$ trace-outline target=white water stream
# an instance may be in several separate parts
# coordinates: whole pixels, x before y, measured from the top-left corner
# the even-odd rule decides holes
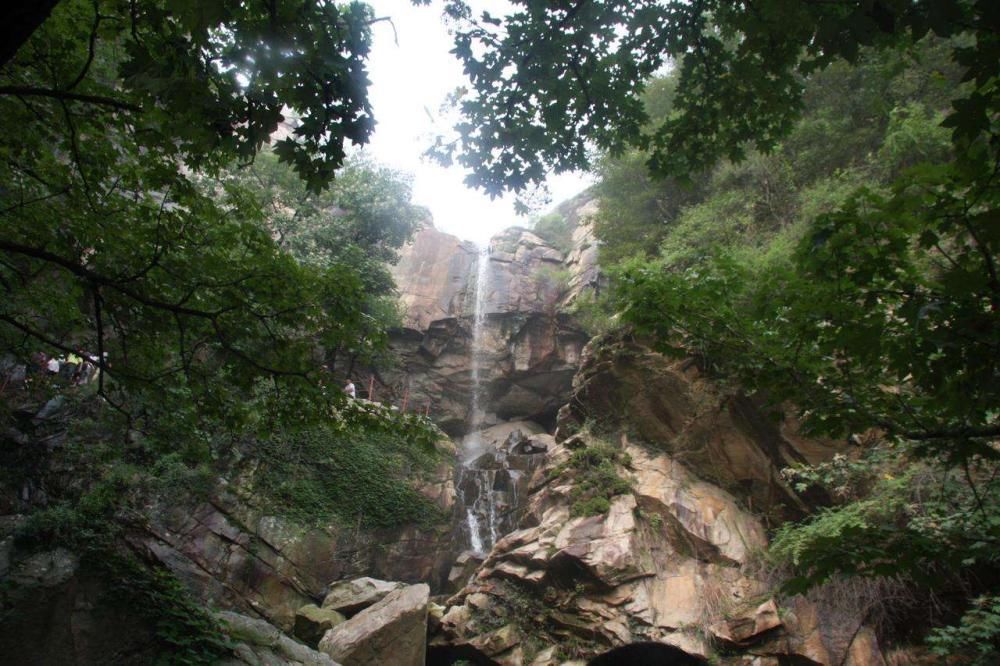
[[[471,469],[470,465],[485,451],[480,431],[484,421],[485,412],[482,404],[483,390],[481,379],[481,368],[483,357],[483,335],[487,312],[486,301],[488,295],[490,272],[489,246],[481,249],[478,255],[474,305],[472,321],[473,326],[470,356],[472,391],[470,408],[469,433],[465,440],[463,475],[475,475],[476,496],[470,501],[466,500],[466,517],[471,550],[483,555],[497,539],[496,508],[493,498],[494,473],[490,470]]]

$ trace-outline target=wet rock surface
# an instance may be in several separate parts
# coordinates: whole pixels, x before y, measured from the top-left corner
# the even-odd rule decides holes
[[[429,599],[429,589],[427,585],[419,584],[393,590],[378,602],[366,608],[350,619],[327,632],[319,643],[319,649],[345,666],[380,666],[384,664],[397,664],[409,666],[423,666],[426,652],[427,610]]]

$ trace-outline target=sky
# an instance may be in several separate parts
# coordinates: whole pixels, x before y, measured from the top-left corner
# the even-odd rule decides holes
[[[369,94],[377,122],[373,140],[362,150],[383,164],[413,174],[413,202],[429,208],[438,229],[481,244],[506,227],[526,224],[529,218],[515,215],[512,196],[494,200],[480,192],[469,189],[462,182],[464,172],[460,167],[444,168],[421,157],[436,133],[444,133],[448,125],[438,112],[447,94],[465,82],[459,62],[448,52],[452,44],[442,17],[440,0],[428,6],[415,7],[407,0],[368,0],[378,17],[391,16],[393,25],[385,21],[373,24],[374,45],[369,62],[369,74],[372,84]],[[548,181],[553,206],[585,189],[592,182],[582,174],[563,174]],[[475,4],[499,14],[503,12],[503,0],[485,0]],[[398,42],[394,38],[393,24]]]

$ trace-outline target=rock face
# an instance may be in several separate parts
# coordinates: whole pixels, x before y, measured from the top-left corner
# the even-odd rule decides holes
[[[527,229],[511,228],[494,237],[483,251],[430,227],[422,229],[404,250],[393,272],[406,313],[403,329],[393,336],[392,345],[402,361],[398,369],[384,374],[378,391],[399,397],[405,391],[415,409],[428,408],[435,421],[448,433],[456,436],[468,431],[472,373],[472,339],[477,275],[485,280],[483,295],[484,321],[480,373],[490,411],[485,423],[521,419],[550,422],[569,394],[572,378],[587,336],[565,312],[567,303],[597,282],[596,248],[585,220],[577,230],[573,249],[566,256]],[[483,271],[479,270],[480,262],[487,262]]]
[[[107,587],[99,577],[81,573],[77,556],[62,549],[33,554],[23,559],[8,549],[4,558],[8,576],[4,577],[5,588],[0,594],[3,611],[0,635],[0,661],[11,664],[82,664],[115,663],[135,665],[151,663],[156,653],[153,632],[129,609],[99,603],[107,593]],[[4,530],[0,525],[0,537],[8,537]]]
[[[796,463],[816,463],[848,448],[846,442],[810,440],[798,435],[794,421],[781,421],[778,413],[766,410],[745,396],[724,393],[702,374],[694,360],[672,360],[655,353],[630,334],[618,334],[589,347],[573,385],[573,396],[559,416],[559,435],[566,438],[588,420],[599,419],[607,427],[629,431],[635,438],[667,453],[693,471],[699,478],[718,485],[746,501],[752,510],[779,520],[800,518],[807,512],[804,503],[781,478],[780,470]]]
[[[346,666],[380,666],[384,664],[398,664],[402,666],[424,666],[426,650],[427,612],[429,597],[429,586],[421,584],[409,586],[391,592],[373,605],[363,610],[349,620],[328,631],[320,642],[319,649]]]
[[[667,360],[628,336],[617,336],[587,346],[570,406],[561,413],[559,432],[530,478],[525,510],[515,530],[500,539],[467,584],[451,598],[431,641],[431,654],[460,655],[501,664],[561,664],[547,645],[572,646],[568,655],[586,659],[634,644],[671,645],[694,657],[734,663],[882,664],[876,640],[868,629],[845,631],[807,599],[795,598],[779,607],[767,583],[753,575],[755,554],[767,545],[766,533],[758,509],[777,515],[794,514],[802,506],[776,472],[789,461],[832,455],[838,448],[831,443],[806,441],[772,423],[756,405],[722,394],[692,366]],[[573,508],[583,482],[570,464],[575,452],[607,446],[620,452],[615,472],[628,482],[629,491],[611,497],[608,509],[595,515],[574,515]],[[605,428],[598,437],[583,422],[598,422]],[[719,657],[720,644],[731,657]]]
[[[201,599],[212,606],[232,609],[267,620],[286,631],[291,631],[301,607],[323,602],[330,582],[366,575],[412,583],[429,582],[443,589],[454,558],[460,549],[452,541],[450,524],[427,527],[409,526],[400,528],[364,531],[335,526],[307,529],[272,515],[254,503],[254,498],[241,490],[245,486],[236,478],[209,501],[193,507],[164,507],[143,535],[133,536],[133,544],[174,572]],[[454,463],[448,460],[431,476],[420,480],[420,488],[447,514],[455,508]]]

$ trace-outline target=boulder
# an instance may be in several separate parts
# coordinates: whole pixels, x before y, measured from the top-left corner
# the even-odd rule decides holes
[[[448,575],[448,587],[450,591],[456,591],[460,589],[465,585],[476,570],[482,563],[484,557],[471,550],[465,550],[456,559]]]
[[[336,662],[327,655],[312,649],[295,641],[283,633],[276,627],[262,619],[252,618],[237,613],[221,611],[216,614],[228,636],[238,642],[234,650],[236,663],[244,663],[253,666],[260,664],[275,665],[338,666]]]
[[[372,605],[386,597],[390,593],[405,587],[403,583],[392,581],[385,581],[367,577],[363,577],[347,581],[340,581],[332,585],[322,604],[322,608],[332,610],[350,616]]]
[[[731,644],[744,645],[758,638],[766,632],[782,626],[777,606],[773,599],[767,601],[753,609],[749,609],[741,613],[731,615],[723,621],[712,625],[710,629],[713,636],[720,640]]]
[[[420,584],[393,590],[380,601],[360,612],[352,618],[328,631],[319,644],[320,650],[345,666],[378,666],[390,664],[401,666],[424,666],[426,653],[427,621],[429,590],[428,585]]]
[[[294,635],[308,645],[317,645],[327,631],[338,625],[346,620],[345,616],[332,608],[321,608],[312,603],[301,608],[296,612],[295,623],[293,631]]]

